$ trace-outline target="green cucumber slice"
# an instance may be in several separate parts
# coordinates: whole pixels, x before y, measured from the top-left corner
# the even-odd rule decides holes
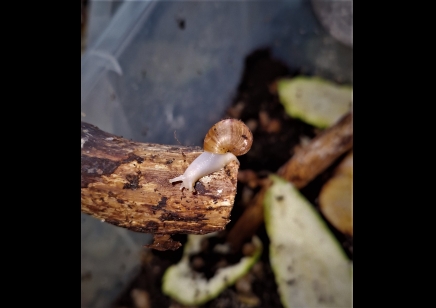
[[[203,274],[193,271],[189,264],[189,257],[201,251],[200,245],[203,238],[216,235],[215,233],[203,235],[189,235],[188,240],[184,249],[183,256],[181,260],[178,264],[170,266],[166,271],[163,277],[163,282],[162,289],[163,293],[169,296],[178,302],[184,305],[200,305],[216,297],[225,289],[229,286],[234,284],[237,280],[248,272],[261,255],[262,249],[262,244],[259,238],[255,236],[251,239],[256,249],[252,256],[242,258],[239,263],[218,270],[214,277],[207,280]]]
[[[264,200],[264,207],[266,228],[270,241],[270,260],[282,303],[285,307],[296,308],[308,307],[312,308],[319,307],[352,307],[352,264],[320,216],[313,207],[292,184],[276,176],[271,176],[273,184],[266,193]]]
[[[279,98],[287,113],[290,117],[298,118],[303,121],[319,128],[326,128],[334,124],[344,115],[351,110],[352,100],[352,87],[348,86],[340,86],[330,81],[317,77],[306,77],[300,76],[289,79],[289,78],[279,80],[277,86]]]

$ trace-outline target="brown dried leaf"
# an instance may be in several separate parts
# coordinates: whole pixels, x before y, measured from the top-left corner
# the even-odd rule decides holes
[[[352,151],[340,164],[335,171],[335,175],[327,182],[326,182],[321,190],[319,197],[320,210],[329,222],[336,228],[344,234],[353,235],[352,208],[352,203],[353,165],[353,155]]]

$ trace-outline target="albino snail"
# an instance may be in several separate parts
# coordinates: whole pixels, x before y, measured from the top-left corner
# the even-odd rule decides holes
[[[208,132],[204,140],[204,152],[199,156],[189,165],[184,174],[168,181],[171,183],[181,181],[183,182],[180,189],[185,188],[193,192],[193,187],[196,181],[202,177],[219,170],[233,160],[239,162],[236,157],[247,153],[250,149],[252,144],[253,138],[251,131],[243,122],[235,119],[225,119],[215,124]]]

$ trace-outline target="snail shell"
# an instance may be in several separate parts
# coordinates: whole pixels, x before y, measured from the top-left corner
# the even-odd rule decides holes
[[[208,132],[204,140],[204,150],[211,153],[219,154],[223,154],[230,152],[237,156],[243,155],[249,151],[252,145],[253,137],[250,130],[242,121],[235,119],[225,119],[215,124]]]
[[[252,134],[248,127],[241,121],[234,119],[226,119],[215,124],[208,132],[204,140],[204,152],[191,163],[182,175],[168,180],[171,183],[182,181],[181,189],[185,188],[190,191],[194,190],[195,182],[202,177],[217,171],[221,169],[231,161],[235,161],[239,164],[239,160],[235,157],[245,154],[250,150],[253,140]]]

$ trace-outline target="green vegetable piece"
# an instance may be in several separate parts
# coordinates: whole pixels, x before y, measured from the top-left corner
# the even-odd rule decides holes
[[[352,88],[349,86],[340,86],[327,80],[317,77],[299,77],[289,78],[279,80],[277,86],[279,98],[289,116],[297,118],[311,125],[321,128],[326,128],[334,124],[344,115],[351,110],[352,100]]]
[[[264,198],[264,205],[266,229],[270,240],[270,260],[282,303],[287,308],[318,307],[330,307],[335,308],[352,306],[352,264],[320,216],[313,207],[292,184],[276,176],[272,176],[273,184],[269,189]]]
[[[233,285],[238,279],[247,273],[259,258],[262,251],[262,242],[255,236],[251,239],[256,249],[252,256],[242,258],[239,263],[223,268],[218,270],[213,277],[207,280],[204,275],[193,270],[189,264],[189,257],[201,251],[200,245],[202,240],[206,237],[214,236],[214,233],[203,235],[189,235],[188,240],[184,249],[183,256],[181,260],[178,264],[170,266],[166,271],[163,277],[163,282],[162,289],[163,293],[169,296],[178,302],[184,305],[200,305],[216,297],[229,286]]]

